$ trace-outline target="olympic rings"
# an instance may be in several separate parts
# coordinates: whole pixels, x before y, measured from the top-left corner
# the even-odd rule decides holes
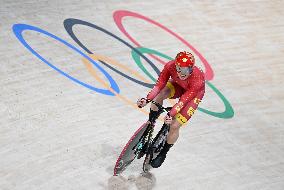
[[[156,66],[147,58],[143,55],[145,53],[154,54],[165,58],[171,60],[172,58],[157,51],[148,49],[149,48],[135,48],[117,36],[106,30],[94,24],[90,23],[77,19],[66,19],[64,22],[64,26],[66,30],[73,40],[86,51],[92,54],[92,53],[88,48],[84,46],[76,36],[73,31],[73,26],[77,24],[91,27],[92,28],[96,29],[103,32],[108,35],[118,40],[130,48],[133,51],[131,53],[133,58],[136,63],[145,74],[155,82],[156,80],[145,68],[142,64],[140,58],[141,57],[149,63],[156,72],[158,75],[160,72]],[[223,113],[213,112],[202,108],[199,110],[210,115],[214,115],[215,117],[224,118],[230,118],[233,114],[232,108],[229,104],[225,104],[225,102],[228,102],[224,96],[216,89],[218,88],[213,88],[217,91],[214,92],[219,92],[219,96],[224,103],[225,107],[225,111]],[[121,75],[138,84],[142,84],[143,86],[150,87],[146,84],[142,82],[132,78],[112,67],[103,61],[100,60],[101,63],[110,68],[114,71]],[[210,84],[214,87],[212,84],[207,82],[207,84]],[[211,68],[209,65],[209,72]]]
[[[143,55],[146,53],[163,63],[161,60],[154,56],[155,55],[171,60],[172,58],[155,50],[139,47],[135,48],[128,43],[112,33],[98,26],[88,22],[77,19],[66,19],[64,22],[64,26],[67,32],[74,41],[90,55],[88,56],[72,45],[60,38],[39,28],[24,24],[17,24],[13,25],[13,29],[14,33],[20,42],[33,54],[49,66],[64,76],[77,83],[87,88],[106,95],[116,96],[131,106],[136,108],[134,104],[128,99],[119,94],[120,90],[118,85],[108,72],[107,72],[94,60],[99,60],[99,62],[103,64],[120,75],[138,84],[148,88],[152,88],[154,84],[150,84],[148,80],[141,76],[136,72],[133,71],[111,59],[105,56],[97,55],[94,54],[81,43],[74,33],[72,27],[77,24],[91,27],[104,33],[118,40],[131,49],[132,58],[138,66],[154,83],[156,80],[146,69],[142,64],[140,58],[142,57],[153,69],[158,76],[160,72],[159,69],[146,57]],[[88,70],[95,79],[106,87],[106,89],[100,89],[85,83],[69,75],[53,65],[36,52],[24,39],[22,33],[26,30],[32,30],[46,35],[62,43],[75,51],[84,57],[83,62]],[[122,18],[126,16],[131,16],[145,20],[161,28],[173,35],[186,45],[200,58],[204,65],[206,70],[205,77],[209,80],[213,79],[214,74],[211,67],[202,55],[192,46],[182,38],[164,26],[144,16],[128,11],[116,11],[114,14],[114,18],[115,22],[121,31],[136,45],[140,46],[125,30],[122,24]],[[210,111],[202,108],[198,108],[200,111],[218,118],[229,118],[233,117],[234,113],[233,109],[229,102],[213,84],[207,81],[206,80],[207,85],[220,97],[223,102],[225,107],[225,111],[221,113]],[[98,77],[90,62],[100,70],[108,80],[109,84]],[[141,80],[139,80],[131,77],[111,66],[108,63],[115,65],[127,71]],[[142,112],[146,113],[143,109]]]

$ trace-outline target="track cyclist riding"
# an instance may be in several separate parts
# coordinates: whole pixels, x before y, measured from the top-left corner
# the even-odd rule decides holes
[[[184,51],[177,54],[175,60],[169,61],[164,67],[160,74],[156,84],[153,88],[148,94],[146,98],[140,98],[137,102],[138,107],[142,108],[143,107],[153,100],[159,104],[163,106],[163,100],[168,98],[173,99],[179,98],[179,101],[176,103],[165,117],[164,120],[164,125],[169,125],[170,127],[168,135],[165,143],[162,149],[156,157],[150,163],[153,168],[157,168],[161,166],[165,159],[167,154],[170,149],[176,142],[179,136],[179,131],[180,127],[186,123],[191,117],[194,113],[202,99],[204,95],[205,91],[205,80],[203,71],[199,68],[195,66],[195,59],[193,55],[188,52]],[[158,108],[155,104],[151,103],[149,118],[153,118],[157,119],[160,113]]]

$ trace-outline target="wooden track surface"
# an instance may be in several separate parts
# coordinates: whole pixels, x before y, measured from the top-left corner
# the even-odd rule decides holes
[[[25,1],[3,0],[0,7],[0,85],[0,190],[49,190],[53,189],[76,190],[106,189],[205,190],[284,190],[284,90],[283,86],[284,74],[284,1],[179,1],[175,2],[169,0],[135,1],[61,0],[40,1],[32,0]],[[140,175],[142,162],[137,161],[119,177],[112,177],[113,167],[118,156],[124,145],[134,132],[148,117],[133,106],[137,99],[146,95],[150,89],[131,81],[100,64],[116,81],[120,89],[120,93],[113,97],[96,92],[70,80],[48,66],[24,47],[17,38],[12,29],[14,24],[25,24],[37,27],[57,36],[86,53],[66,32],[63,23],[67,18],[74,18],[97,25],[114,34],[136,47],[119,29],[114,22],[113,13],[119,10],[126,10],[140,14],[165,26],[180,36],[193,46],[207,60],[213,71],[209,82],[220,91],[232,106],[234,113],[229,119],[215,117],[198,110],[188,124],[181,130],[179,139],[170,151],[166,160],[162,167],[147,175]],[[47,60],[71,76],[98,88],[107,88],[106,77],[79,54],[63,44],[41,33],[33,31],[24,31],[23,35],[28,44]],[[141,81],[153,83],[149,77],[140,70],[131,57],[131,49],[103,32],[83,25],[75,25],[73,29],[79,40],[93,53],[107,57],[109,63],[122,72]],[[162,29],[144,20],[126,16],[123,21],[126,31],[144,47],[152,49],[172,57],[181,50],[191,51],[186,45]],[[205,97],[199,107],[215,112],[221,112],[225,110],[223,103],[214,91],[207,84]],[[142,62],[152,75],[156,78],[155,72],[142,58]],[[158,68],[162,68],[162,63],[145,54]],[[194,53],[197,58],[197,65],[205,69],[201,59]]]

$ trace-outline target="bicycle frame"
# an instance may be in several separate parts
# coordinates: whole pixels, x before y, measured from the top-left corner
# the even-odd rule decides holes
[[[130,163],[135,159],[142,149],[140,145],[144,146],[147,142],[146,155],[146,156],[149,155],[153,141],[152,138],[153,131],[155,126],[155,122],[153,121],[149,121],[149,120],[141,126],[134,134],[127,143],[123,149],[119,157],[116,162],[114,169],[114,176],[115,176],[123,172]],[[160,110],[163,112],[168,112],[171,108],[172,107],[165,108],[161,105],[154,101],[150,101],[158,107],[158,110]],[[147,141],[143,142],[146,138]],[[144,163],[143,165],[143,171],[144,169]],[[157,136],[154,138],[157,139]],[[146,101],[150,102],[149,100]]]

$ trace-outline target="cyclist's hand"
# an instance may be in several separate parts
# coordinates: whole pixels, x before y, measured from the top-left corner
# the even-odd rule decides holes
[[[172,121],[172,117],[171,116],[167,114],[164,119],[164,123],[168,125],[170,125]]]
[[[138,98],[137,105],[140,109],[141,108],[147,105],[147,100],[144,98],[140,98],[139,100]]]

